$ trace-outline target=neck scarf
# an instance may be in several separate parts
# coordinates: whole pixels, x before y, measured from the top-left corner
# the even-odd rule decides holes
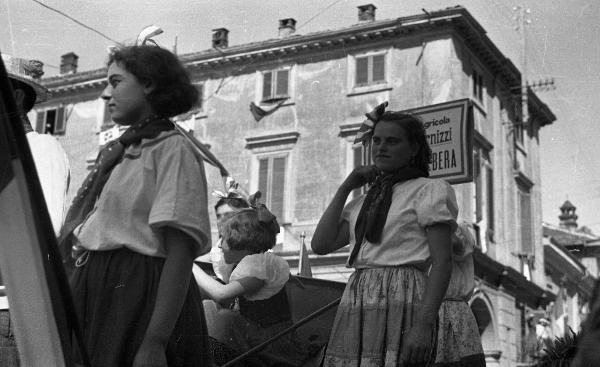
[[[359,213],[355,227],[355,233],[356,241],[349,259],[349,264],[352,265],[365,238],[372,243],[377,243],[381,240],[384,224],[385,224],[392,199],[393,187],[397,183],[420,177],[426,177],[426,174],[417,168],[409,167],[401,169],[393,174],[378,176],[367,193],[364,201]]]
[[[117,164],[121,162],[124,154],[125,148],[131,145],[140,143],[142,139],[150,139],[154,138],[164,131],[172,130],[174,127],[172,122],[165,118],[160,118],[153,116],[132,125],[117,139],[107,144],[99,153],[93,168],[87,177],[84,181],[67,213],[58,241],[60,251],[64,261],[68,263],[71,259],[71,250],[73,243],[73,232],[84,220],[94,206],[100,194],[112,171]]]

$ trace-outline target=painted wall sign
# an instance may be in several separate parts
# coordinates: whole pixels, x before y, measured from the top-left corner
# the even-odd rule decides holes
[[[453,184],[472,181],[473,177],[472,163],[473,131],[472,104],[468,98],[454,101],[411,109],[403,111],[419,116],[424,123],[429,144],[432,150],[432,160],[430,164],[430,178],[442,178]]]

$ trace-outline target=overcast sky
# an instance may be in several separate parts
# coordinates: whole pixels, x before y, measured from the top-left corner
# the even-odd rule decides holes
[[[600,153],[600,126],[597,122],[600,110],[600,0],[543,0],[518,2],[505,0],[475,0],[455,2],[439,0],[406,1],[398,0],[372,0],[377,7],[377,19],[388,19],[422,13],[422,9],[434,10],[456,5],[464,5],[487,31],[493,42],[520,68],[521,58],[518,34],[515,27],[513,6],[521,5],[531,10],[527,41],[528,77],[530,81],[554,77],[556,90],[537,92],[539,97],[548,104],[558,119],[553,125],[543,128],[541,133],[543,213],[545,222],[557,224],[560,205],[568,198],[577,208],[579,226],[587,225],[600,235],[600,170],[596,161]],[[366,4],[369,0],[271,0],[267,1],[241,0],[186,1],[182,0],[147,1],[135,0],[39,0],[44,4],[62,11],[117,41],[132,41],[140,30],[151,23],[160,26],[166,32],[155,39],[163,46],[171,48],[177,36],[178,53],[182,54],[210,48],[211,29],[225,27],[230,30],[230,46],[277,37],[278,19],[291,18],[298,20],[297,33],[302,34],[356,24],[357,6]],[[61,55],[71,51],[79,55],[79,71],[102,68],[106,55],[106,49],[112,42],[31,0],[0,0],[0,24],[8,25],[0,35],[0,51],[20,57],[39,59],[45,63],[46,76],[57,74]]]

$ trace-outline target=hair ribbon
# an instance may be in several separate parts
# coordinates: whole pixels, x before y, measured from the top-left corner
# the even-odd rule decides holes
[[[387,100],[377,106],[370,112],[365,114],[366,118],[363,122],[358,131],[355,138],[354,143],[362,143],[363,145],[367,145],[371,138],[373,134],[374,128],[377,122],[378,122],[385,111],[385,109],[388,105]]]

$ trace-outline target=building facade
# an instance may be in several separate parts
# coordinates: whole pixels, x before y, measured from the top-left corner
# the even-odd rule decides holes
[[[339,185],[354,167],[368,161],[370,153],[352,142],[366,112],[384,101],[389,101],[390,109],[401,110],[466,98],[471,99],[473,107],[474,140],[473,144],[474,182],[454,185],[460,209],[459,219],[472,223],[477,231],[479,246],[475,254],[477,286],[470,303],[479,323],[487,359],[490,366],[515,366],[529,362],[524,345],[530,334],[526,318],[531,312],[545,310],[557,294],[546,289],[541,204],[539,150],[539,130],[556,120],[550,109],[529,89],[523,89],[520,71],[495,46],[479,23],[461,6],[390,20],[375,20],[375,7],[371,4],[360,7],[357,23],[342,29],[300,35],[295,33],[295,19],[279,20],[280,38],[229,47],[229,32],[224,27],[213,31],[213,49],[180,56],[202,96],[195,110],[177,119],[214,152],[239,182],[250,192],[261,190],[269,207],[276,213],[284,229],[281,243],[276,250],[295,264],[304,235],[308,242],[319,219]],[[99,96],[105,85],[105,68],[83,72],[73,71],[73,54],[66,54],[65,73],[43,80],[53,93],[53,99],[37,107],[33,119],[39,131],[56,134],[68,153],[73,170],[71,198],[101,146],[116,131]],[[310,254],[314,276],[345,282],[350,272],[344,265],[347,248],[322,258]],[[222,183],[218,171],[208,169],[210,189],[221,189]],[[522,104],[525,99],[530,116],[522,123]]]

